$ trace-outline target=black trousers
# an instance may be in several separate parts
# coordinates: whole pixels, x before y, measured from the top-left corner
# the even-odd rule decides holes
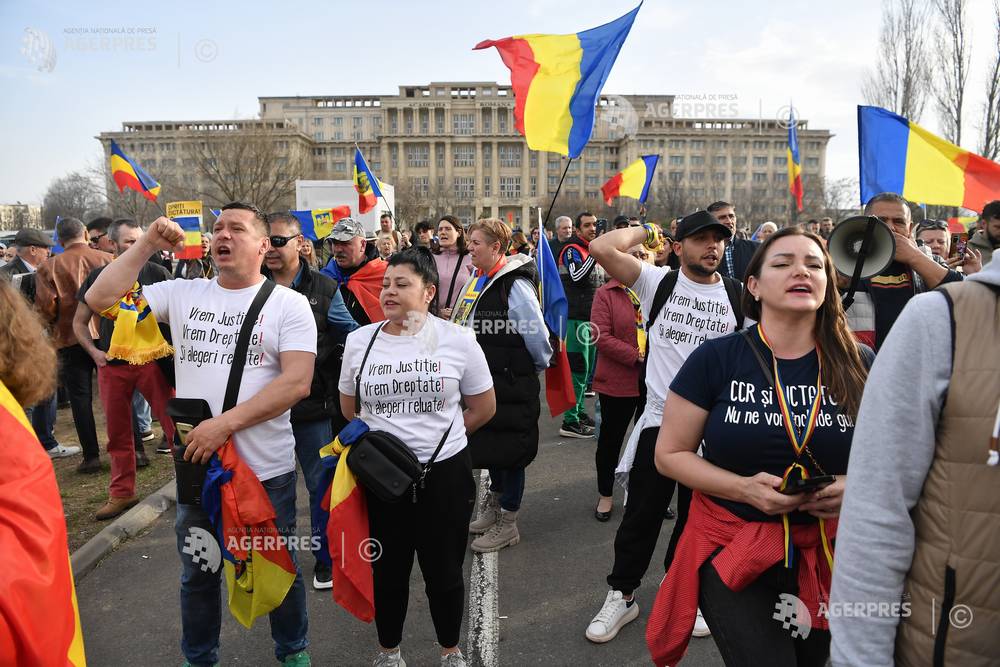
[[[722,580],[709,559],[699,570],[700,585],[699,604],[716,644],[727,667],[770,665],[777,667],[820,667],[826,664],[830,648],[830,632],[813,628],[806,638],[792,636],[795,625],[785,629],[780,621],[773,618],[783,594],[798,595],[797,570],[786,570],[781,562],[777,563],[740,592],[731,591]]]
[[[657,542],[666,510],[672,498],[676,484],[674,480],[663,476],[655,469],[654,458],[655,444],[659,427],[645,429],[641,432],[634,461],[629,473],[628,484],[628,496],[624,514],[616,534],[614,546],[615,558],[611,574],[607,578],[608,586],[628,596],[638,587],[647,569]],[[664,572],[670,563],[665,558]]]
[[[679,539],[685,527],[688,518],[692,497],[692,490],[679,482],[677,484],[677,506],[676,519],[669,543],[665,559],[665,571],[669,569],[673,559]]]
[[[630,423],[638,416],[640,397],[616,397],[601,393],[599,397],[601,412],[601,424],[595,457],[598,491],[601,496],[609,497],[613,495],[614,472],[618,462],[622,445]]]
[[[474,506],[476,490],[468,449],[433,465],[426,476],[424,489],[418,489],[418,502],[413,504],[408,496],[396,503],[384,503],[370,493],[366,494],[371,535],[379,547],[379,556],[372,562],[377,633],[381,647],[394,648],[400,644],[408,605],[410,577],[415,554],[423,576],[431,614],[439,644],[447,649],[458,645],[465,600],[463,565],[468,543],[468,526]]]
[[[81,346],[74,345],[59,350],[60,370],[70,403],[74,423],[82,450],[84,460],[91,460],[99,457],[99,446],[92,404],[93,396],[93,377],[96,367],[93,360]]]

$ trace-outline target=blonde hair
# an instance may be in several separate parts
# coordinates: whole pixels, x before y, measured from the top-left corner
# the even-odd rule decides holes
[[[47,397],[51,396],[55,389],[56,379],[56,353],[40,320],[23,296],[9,283],[0,279],[0,322],[9,323],[0,328],[0,380],[12,394],[17,402],[23,406],[30,406]]]
[[[469,227],[468,233],[470,237],[473,232],[477,231],[481,231],[489,238],[491,242],[500,242],[500,253],[505,254],[510,246],[512,236],[512,232],[510,228],[506,223],[499,219],[493,218],[479,219]]]

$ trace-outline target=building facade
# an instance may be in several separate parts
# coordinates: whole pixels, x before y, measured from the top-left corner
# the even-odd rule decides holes
[[[277,136],[275,159],[298,170],[297,178],[351,179],[355,144],[360,147],[377,177],[396,186],[397,217],[405,223],[450,212],[467,221],[483,216],[502,217],[520,226],[539,207],[546,207],[566,172],[556,209],[604,209],[600,186],[639,155],[659,154],[661,158],[648,203],[665,215],[681,215],[721,198],[734,202],[746,217],[784,221],[790,217],[786,159],[787,125],[777,120],[726,118],[675,118],[673,95],[605,95],[600,98],[593,136],[582,156],[571,162],[555,154],[529,150],[514,121],[514,98],[510,87],[490,82],[446,82],[400,87],[397,95],[282,97],[260,97],[259,121],[236,121],[125,123],[122,132],[101,133],[105,144],[114,138],[154,176],[177,182],[181,188],[198,188],[204,174],[194,173],[198,159],[187,158],[188,164],[169,155],[181,143],[223,141],[251,127],[266,127]],[[807,121],[797,121],[804,182],[822,184],[827,144],[832,135],[828,131],[809,129]],[[614,206],[634,213],[638,202],[623,200]]]

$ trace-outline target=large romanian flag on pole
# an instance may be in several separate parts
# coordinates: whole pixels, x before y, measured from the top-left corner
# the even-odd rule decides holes
[[[5,385],[0,381],[0,665],[43,665],[80,667],[86,664],[83,640],[73,577],[70,565],[65,516],[52,464],[35,435],[22,409]]]
[[[370,534],[365,493],[347,464],[347,457],[351,446],[369,430],[367,424],[359,418],[355,418],[345,426],[332,442],[320,450],[322,476],[320,489],[326,488],[321,508],[326,513],[327,525],[325,533],[332,570],[334,600],[346,610],[362,621],[371,622],[375,615],[372,564],[381,554],[381,544],[370,538]]]
[[[579,156],[591,137],[599,96],[642,3],[633,10],[610,23],[578,33],[564,35],[534,34],[513,36],[497,40],[485,40],[475,46],[474,50],[496,47],[504,63],[511,70],[511,83],[515,98],[515,125],[532,150],[556,152],[574,159]]]
[[[797,124],[794,114],[794,110],[790,110],[789,116],[788,139],[786,153],[788,173],[789,192],[795,199],[798,212],[803,210],[803,188],[801,172],[801,162],[797,134]]]
[[[956,206],[979,211],[1000,192],[1000,165],[948,142],[905,118],[879,107],[858,106],[858,123],[860,166],[860,192],[862,204],[878,193],[892,192],[912,201],[935,205]]]
[[[143,197],[155,202],[160,191],[160,184],[142,169],[140,165],[123,152],[116,142],[112,140],[111,145],[110,163],[112,178],[121,193],[126,187],[139,192]]]
[[[633,198],[645,203],[652,183],[654,172],[659,160],[659,155],[645,155],[629,165],[623,170],[607,181],[601,188],[606,204],[611,207],[614,198],[622,196]]]
[[[566,346],[566,339],[568,328],[568,301],[559,275],[557,266],[541,222],[541,212],[539,208],[539,238],[536,259],[539,281],[538,287],[540,303],[546,325],[558,340],[558,348],[553,351],[556,363],[545,370],[546,401],[549,407],[551,416],[555,417],[573,407],[576,403]]]
[[[375,207],[378,198],[383,196],[380,190],[378,180],[371,171],[359,148],[356,148],[353,175],[354,184],[359,196],[359,212],[363,214]]]
[[[286,535],[280,535],[275,524],[276,513],[264,488],[254,473],[239,457],[231,438],[211,459],[202,493],[203,506],[211,521],[219,544],[229,595],[229,607],[234,618],[247,628],[251,627],[255,619],[267,614],[280,606],[295,581],[296,567],[287,548]]]

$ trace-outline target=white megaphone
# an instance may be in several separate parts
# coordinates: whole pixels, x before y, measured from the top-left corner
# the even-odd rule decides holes
[[[895,255],[896,246],[894,234],[886,224],[874,216],[854,216],[839,223],[827,239],[827,248],[838,272],[855,280],[865,279],[879,274],[889,266]]]

